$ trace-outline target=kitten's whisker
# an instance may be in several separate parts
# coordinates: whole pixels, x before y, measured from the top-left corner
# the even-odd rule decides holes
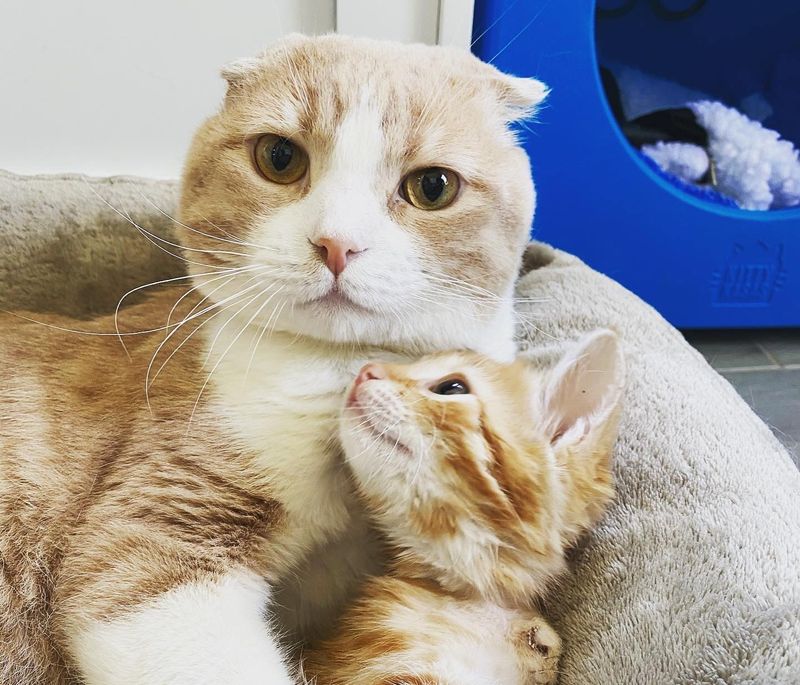
[[[384,463],[389,463],[394,456],[399,444],[400,438],[399,434],[396,436],[394,444],[388,456],[385,458]],[[393,432],[397,425],[398,427],[400,422],[398,421],[392,428]]]
[[[392,427],[386,427],[379,435],[371,423],[367,428],[368,421],[366,421],[353,428],[364,436],[366,436],[368,444],[363,450],[353,457],[350,458],[354,459],[358,458],[368,451],[380,445],[383,434]]]
[[[421,468],[426,451],[425,448],[425,436],[420,430],[419,435],[420,446],[419,455],[417,462],[417,467],[411,482],[412,487],[415,484]],[[434,435],[431,443],[435,445],[438,437],[438,431],[435,424],[433,426]]]
[[[367,426],[372,426],[373,428],[372,432],[374,432],[374,419],[386,419],[387,415],[385,412],[377,409],[367,411],[362,411],[361,414],[362,421],[357,424],[353,425],[353,429],[358,429]],[[402,419],[402,418],[397,420],[397,426]]]
[[[395,430],[406,417],[401,416],[392,424],[384,427],[380,434],[376,434],[374,429],[368,432],[372,439],[370,443],[356,458],[362,455],[363,453],[380,445],[383,440],[387,432]],[[381,465],[383,467],[387,465],[394,455],[399,443],[399,435],[397,435],[395,442],[389,454],[382,460]],[[370,484],[372,481],[383,468],[377,470],[375,475],[365,481]]]

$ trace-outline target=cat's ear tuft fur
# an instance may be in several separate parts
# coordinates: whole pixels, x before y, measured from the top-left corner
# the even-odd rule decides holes
[[[284,36],[273,45],[254,57],[237,60],[224,66],[221,71],[221,76],[228,82],[228,94],[238,89],[249,80],[258,74],[264,71],[265,67],[278,57],[288,55],[290,51],[308,40],[307,36],[299,33],[292,33]]]
[[[547,98],[549,91],[547,85],[537,79],[517,77],[505,74],[500,74],[495,81],[495,89],[504,108],[506,118],[508,123],[528,118],[534,115],[541,103]]]
[[[624,362],[617,335],[609,330],[598,330],[584,336],[569,350],[548,374],[539,398],[545,435],[555,447],[575,445],[585,442],[594,443],[600,439],[610,421],[616,417],[621,398],[624,381]]]
[[[263,59],[258,57],[238,60],[224,66],[221,71],[221,75],[228,83],[229,92],[233,89],[238,89],[249,77],[257,72],[263,65]]]

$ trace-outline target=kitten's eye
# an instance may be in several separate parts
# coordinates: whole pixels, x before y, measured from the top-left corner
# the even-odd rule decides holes
[[[265,134],[257,140],[253,149],[254,160],[258,170],[268,180],[281,184],[289,184],[297,181],[304,176],[308,168],[308,158],[304,150],[292,141],[274,134]]]
[[[451,378],[440,382],[431,387],[431,391],[435,394],[442,395],[459,395],[470,394],[470,390],[467,384],[463,379],[457,378]]]
[[[402,195],[411,205],[424,210],[437,210],[448,206],[454,201],[460,186],[459,176],[454,172],[448,169],[437,167],[433,167],[415,171],[408,175],[401,184]]]

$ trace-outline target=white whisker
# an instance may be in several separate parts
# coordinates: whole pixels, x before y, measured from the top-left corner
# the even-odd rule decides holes
[[[219,274],[219,272],[208,272],[199,274],[168,278],[138,286],[128,291],[121,297],[116,306],[114,314],[114,322],[116,334],[130,360],[130,355],[124,343],[119,327],[119,311],[124,300],[129,296],[134,293],[153,286],[161,285],[204,276],[214,276]],[[259,265],[226,269],[227,273],[241,273],[252,270],[261,269]],[[160,327],[147,332],[154,332],[165,329],[165,327]]]
[[[228,238],[223,238],[206,233],[184,223],[169,214],[149,199],[140,190],[139,192],[142,198],[155,209],[165,217],[174,223],[190,231],[210,239],[237,245],[248,246],[269,251],[275,251],[277,249],[245,241],[237,238],[207,219],[206,220],[210,225],[228,235]]]
[[[260,333],[254,343],[245,373],[245,385],[257,350],[270,325],[270,322],[274,315],[275,319],[273,325],[273,329],[287,301],[284,299],[280,305],[280,309],[276,315],[277,306],[273,310],[269,317],[262,328]],[[277,295],[284,286],[273,294]]]
[[[250,326],[254,320],[272,298],[271,296],[263,303],[243,326],[220,356],[209,373],[206,377],[196,399],[189,420],[189,429],[204,391],[214,373],[229,352],[242,335]],[[271,285],[259,293],[252,299],[247,302],[244,307],[240,308],[221,328],[214,340],[210,349],[206,360],[207,362],[213,349],[213,346],[222,330],[227,326],[230,321],[238,316],[253,301],[259,297],[263,296]]]
[[[158,249],[181,261],[206,268],[217,268],[222,269],[223,267],[190,260],[179,254],[174,253],[160,245],[157,241],[161,241],[174,246],[181,250],[188,249],[176,244],[170,242],[145,229],[132,219],[132,217],[126,212],[121,211],[115,207],[98,193],[87,181],[83,181],[89,190],[117,215],[124,219],[136,229],[141,235]]]
[[[201,303],[206,300],[217,290],[227,284],[227,282],[219,286],[196,305],[187,315],[165,338],[158,346],[152,355],[146,371],[145,380],[145,392],[148,409],[151,408],[149,396],[149,390],[161,372],[172,358],[192,336],[195,332],[221,313],[238,304],[237,300],[260,285],[260,281],[255,284],[205,308],[196,314],[193,313]],[[176,347],[162,364],[151,379],[150,374],[159,352],[172,336],[184,325],[189,321],[199,318],[213,309],[219,309],[207,319],[203,321],[183,340]],[[261,278],[259,273],[245,281],[242,286],[246,285],[255,279]]]

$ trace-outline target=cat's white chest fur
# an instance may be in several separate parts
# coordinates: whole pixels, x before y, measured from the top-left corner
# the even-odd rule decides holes
[[[255,458],[255,477],[263,480],[264,493],[281,503],[288,517],[288,539],[284,540],[290,556],[299,555],[344,533],[350,524],[354,506],[351,489],[340,456],[337,437],[338,419],[345,389],[367,359],[366,352],[280,333],[259,337],[261,331],[255,328],[241,332],[241,328],[232,325],[225,328],[221,326],[206,336],[209,355],[208,368],[213,370],[208,391],[212,398],[212,409]]]
[[[272,546],[272,559],[280,558],[277,567],[268,564],[260,571],[280,597],[273,609],[285,633],[293,637],[308,636],[326,630],[356,586],[361,575],[379,565],[372,535],[355,497],[340,452],[338,436],[339,417],[346,388],[366,361],[373,358],[389,359],[387,353],[361,347],[334,345],[282,333],[260,336],[260,329],[246,330],[222,323],[207,336],[208,370],[214,369],[209,384],[212,417],[217,414],[237,441],[255,456],[254,477],[261,480],[265,494],[281,503],[289,520]]]

